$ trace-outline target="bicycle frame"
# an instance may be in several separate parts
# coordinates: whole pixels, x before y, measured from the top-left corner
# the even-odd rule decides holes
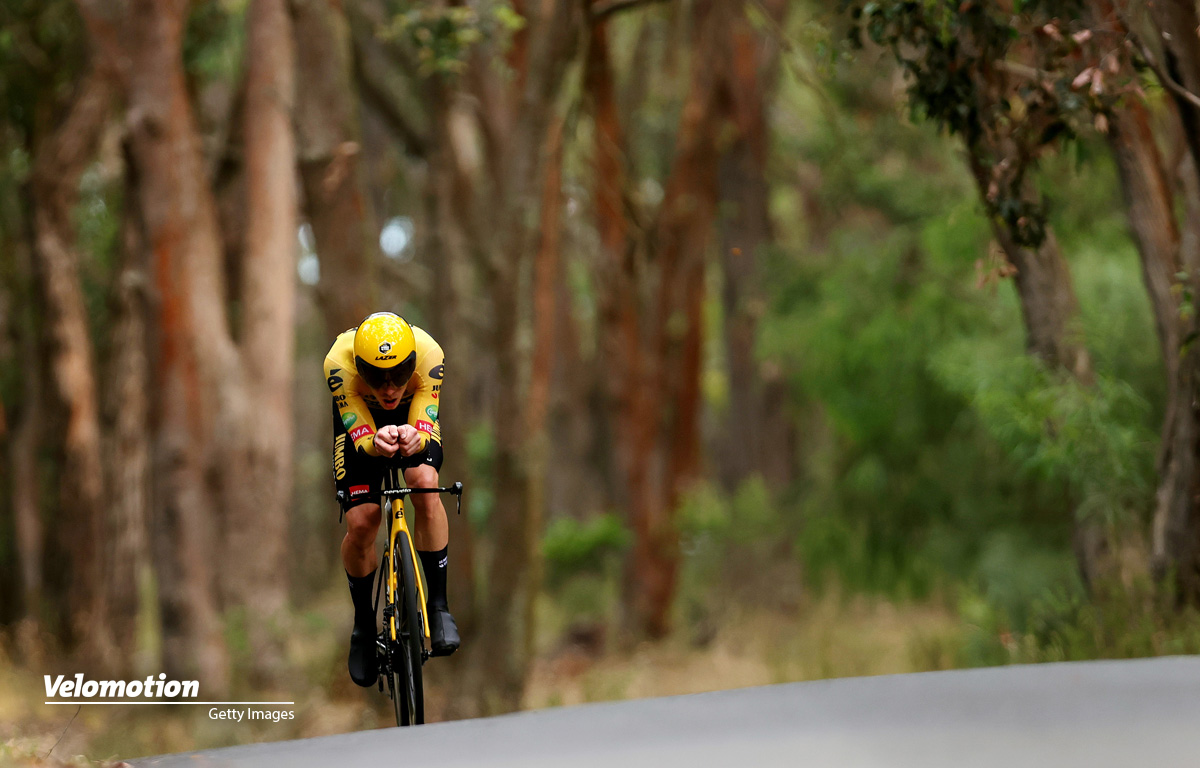
[[[421,623],[421,631],[427,642],[430,638],[428,618],[425,614],[426,598],[424,579],[417,565],[420,561],[415,548],[415,540],[408,526],[405,513],[407,496],[416,493],[449,493],[457,497],[459,510],[461,505],[462,482],[457,482],[449,487],[427,488],[392,487],[382,491],[384,509],[388,522],[388,567],[386,577],[386,595],[389,604],[395,602],[399,587],[399,576],[395,559],[391,554],[395,552],[396,540],[401,531],[405,532],[416,576]],[[389,636],[392,641],[399,641],[399,631],[396,615],[389,617]],[[389,485],[397,485],[394,469],[389,474]]]

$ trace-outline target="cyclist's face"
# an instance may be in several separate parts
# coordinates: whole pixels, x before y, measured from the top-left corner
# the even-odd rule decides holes
[[[372,388],[378,400],[384,409],[391,410],[396,408],[399,404],[404,391],[404,385],[400,385],[388,380],[380,388]]]

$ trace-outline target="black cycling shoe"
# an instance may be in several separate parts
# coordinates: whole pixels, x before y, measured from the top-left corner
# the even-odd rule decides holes
[[[454,618],[447,609],[428,609],[432,656],[447,656],[452,654],[459,648],[460,639]]]
[[[356,684],[362,687],[370,687],[375,684],[378,677],[378,664],[375,633],[370,630],[361,629],[356,625],[352,631],[348,664],[349,672],[352,679]]]

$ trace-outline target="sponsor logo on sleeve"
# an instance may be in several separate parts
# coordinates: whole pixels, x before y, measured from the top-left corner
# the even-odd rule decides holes
[[[371,488],[367,485],[357,485],[349,487],[349,494],[351,498],[362,495],[367,494]]]
[[[343,383],[343,379],[335,374],[341,369],[333,369],[333,370],[327,379],[328,386],[331,392],[335,392],[340,389]]]
[[[374,434],[373,428],[368,424],[362,424],[349,432],[351,440],[356,442],[361,438],[365,436]]]
[[[437,420],[438,416],[438,405],[431,405],[426,407],[426,413],[431,420]]]
[[[443,379],[444,371],[444,364],[440,364],[429,371],[429,377],[432,379],[439,380]]]
[[[427,421],[422,420],[418,420],[415,425],[416,429],[427,434],[431,434],[433,431],[433,424]]]
[[[355,423],[357,419],[356,414],[352,413],[347,413],[342,415],[342,421],[345,428],[348,429]]]
[[[344,468],[345,462],[344,450],[346,434],[339,434],[335,439],[335,446],[333,460],[333,466],[336,479],[339,480],[343,479],[346,473]]]

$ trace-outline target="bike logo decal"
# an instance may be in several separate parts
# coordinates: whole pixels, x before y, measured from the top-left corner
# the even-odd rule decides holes
[[[438,409],[437,405],[431,405],[426,407],[426,414],[433,420],[437,420],[438,416]]]
[[[354,424],[357,418],[355,413],[347,413],[342,415],[342,421],[345,428],[348,429]]]

